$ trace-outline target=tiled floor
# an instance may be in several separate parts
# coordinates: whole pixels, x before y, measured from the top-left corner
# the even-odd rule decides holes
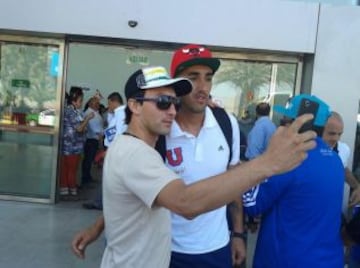
[[[0,222],[0,236],[2,243],[0,243],[0,267],[5,268],[92,268],[98,268],[100,265],[102,254],[105,244],[104,237],[100,238],[87,249],[87,255],[84,261],[76,258],[71,251],[71,241],[74,234],[79,230],[93,222],[100,212],[92,210],[86,210],[81,207],[82,202],[64,202],[54,205],[49,205],[7,201],[0,201],[0,209],[1,213]],[[256,236],[253,234],[249,236],[249,254],[251,256]],[[251,267],[251,262],[249,262],[247,267]]]
[[[73,236],[79,229],[92,223],[99,213],[98,211],[85,210],[81,206],[81,202],[65,203],[64,202],[57,205],[49,205],[4,201],[0,201],[0,209],[1,213],[0,222],[0,267],[7,268],[80,268],[97,268],[100,266],[101,258],[104,247],[104,239],[101,238],[89,247],[87,251],[87,256],[85,260],[77,259],[72,253],[70,247],[71,240]]]
[[[99,268],[105,243],[103,236],[99,239],[88,248],[85,260],[78,259],[71,253],[71,240],[74,234],[79,230],[93,222],[100,212],[92,210],[86,210],[81,207],[82,202],[64,202],[54,205],[49,205],[7,201],[0,201],[0,209],[1,213],[0,222],[0,236],[2,243],[0,243],[0,267],[7,268]],[[249,237],[249,254],[251,257],[254,246],[256,235],[252,234]],[[251,261],[249,261],[247,267],[251,267]]]

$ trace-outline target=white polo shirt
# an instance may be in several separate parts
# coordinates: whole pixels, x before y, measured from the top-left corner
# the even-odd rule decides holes
[[[127,129],[127,125],[125,123],[125,105],[121,105],[123,106],[120,106],[115,109],[113,114],[108,114],[108,126],[104,132],[104,137],[105,135],[104,141],[104,145],[108,147],[110,144],[114,139],[116,135],[121,134]]]
[[[166,164],[188,184],[193,183],[202,179],[219,174],[227,170],[229,155],[229,148],[226,139],[211,110],[206,108],[204,124],[197,137],[187,132],[181,130],[179,126],[176,122],[173,123],[170,134],[166,137],[167,157]],[[223,247],[229,243],[229,234],[226,216],[226,206],[198,216],[192,220],[188,220],[176,214],[172,213],[172,251],[183,253],[196,254],[207,253]],[[233,136],[233,150],[230,165],[234,165],[239,162],[240,148],[240,139],[239,128],[236,120],[233,116],[229,115],[231,120]]]

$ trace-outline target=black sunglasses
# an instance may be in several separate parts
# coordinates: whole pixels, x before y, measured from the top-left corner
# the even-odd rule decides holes
[[[174,104],[176,111],[178,111],[180,107],[180,98],[166,95],[162,95],[153,98],[139,97],[134,98],[138,101],[150,101],[155,102],[158,109],[161,110],[167,110],[170,108],[171,104]]]

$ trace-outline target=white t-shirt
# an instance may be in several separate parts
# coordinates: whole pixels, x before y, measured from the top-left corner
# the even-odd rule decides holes
[[[121,105],[123,106],[120,106],[115,109],[113,114],[108,113],[108,125],[105,131],[104,132],[105,136],[104,141],[104,145],[108,147],[110,144],[114,139],[116,135],[121,134],[127,129],[127,125],[125,123],[125,105]]]
[[[204,124],[197,137],[187,132],[182,131],[176,122],[173,123],[170,134],[166,137],[167,157],[166,164],[184,180],[186,184],[190,184],[205,178],[219,174],[227,170],[229,155],[229,147],[221,129],[216,120],[211,110],[208,107],[206,110]],[[226,206],[221,207],[221,208],[202,214],[191,220],[188,220],[176,214],[172,213],[172,251],[184,253],[195,254],[208,253],[223,247],[229,242],[229,233],[226,216]],[[236,119],[230,115],[233,132],[233,148],[231,165],[235,165],[239,162],[240,148],[240,138],[239,129]]]
[[[136,268],[145,267],[168,268],[170,257],[170,242],[171,236],[169,211],[165,208],[153,206],[155,198],[164,187],[178,176],[165,166],[161,157],[154,149],[141,140],[130,136],[118,135],[114,140],[108,150],[105,158],[103,178],[103,211],[105,219],[105,232],[107,243],[101,264],[101,268]]]

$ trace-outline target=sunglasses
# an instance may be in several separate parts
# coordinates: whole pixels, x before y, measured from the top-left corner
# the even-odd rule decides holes
[[[159,96],[154,98],[150,98],[140,97],[134,98],[138,101],[149,101],[154,102],[159,110],[167,110],[170,108],[171,104],[174,104],[176,111],[178,111],[180,107],[180,98],[166,95],[161,95]]]

